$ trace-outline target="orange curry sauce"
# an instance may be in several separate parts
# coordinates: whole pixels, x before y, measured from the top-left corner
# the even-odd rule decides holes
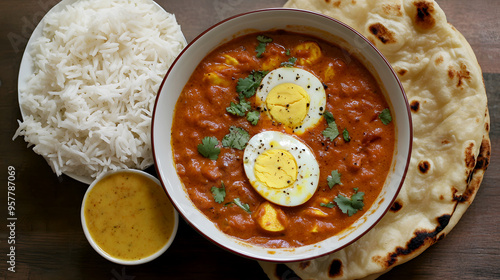
[[[225,233],[251,243],[271,248],[295,247],[315,243],[334,235],[348,227],[368,209],[380,192],[391,165],[395,142],[394,122],[384,125],[379,118],[381,111],[389,107],[374,77],[358,60],[339,47],[315,37],[279,30],[238,37],[220,46],[204,58],[194,72],[177,101],[172,131],[172,145],[177,172],[191,199],[198,208]],[[266,200],[255,191],[246,176],[243,167],[243,150],[221,147],[221,140],[229,131],[230,126],[240,127],[249,132],[250,137],[262,131],[273,130],[293,134],[290,129],[275,123],[262,111],[258,125],[253,125],[243,117],[235,116],[226,112],[226,107],[239,102],[236,86],[239,78],[245,78],[254,70],[271,70],[280,67],[280,63],[288,61],[292,57],[298,58],[293,67],[302,68],[314,74],[324,84],[327,101],[326,110],[333,113],[340,135],[331,142],[321,133],[328,126],[324,117],[317,125],[298,137],[312,149],[320,167],[319,185],[313,197],[303,205],[292,207],[277,206],[283,210],[287,219],[286,231],[278,233],[267,232],[260,228],[255,219],[258,206]],[[349,198],[354,194],[354,187],[365,193],[364,208],[350,217],[337,207],[330,208],[319,205],[327,201],[332,201],[340,194]],[[197,147],[207,135],[218,138],[221,150],[217,160],[206,159],[198,152]],[[260,57],[256,57],[257,35],[264,35],[272,39]],[[211,192],[212,186],[221,187],[221,182],[225,184],[226,194],[224,202],[216,203]],[[329,188],[327,178],[334,169],[341,173],[341,183]],[[231,202],[236,198],[248,205],[252,213],[248,213]],[[314,53],[304,45],[315,41],[321,49],[321,54]],[[346,143],[341,134],[346,128],[352,140]],[[252,110],[257,110],[254,96],[248,99],[252,104]]]

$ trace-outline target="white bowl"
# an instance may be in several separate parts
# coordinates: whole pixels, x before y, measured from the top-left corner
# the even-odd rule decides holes
[[[394,201],[404,181],[410,158],[412,142],[412,127],[410,109],[402,86],[395,72],[380,52],[364,37],[350,27],[329,17],[308,11],[278,8],[253,11],[232,17],[213,26],[194,39],[181,53],[168,71],[157,96],[152,123],[152,144],[156,168],[162,183],[177,210],[194,228],[211,241],[230,251],[243,256],[263,261],[284,262],[300,261],[322,256],[341,249],[354,242],[367,232],[383,217]],[[274,29],[283,29],[312,35],[330,41],[353,52],[356,56],[372,73],[380,82],[386,93],[390,103],[392,116],[396,126],[397,141],[392,166],[383,190],[370,209],[349,228],[339,234],[317,243],[296,248],[272,249],[250,244],[225,234],[221,231],[193,204],[178,177],[174,164],[171,142],[171,132],[174,109],[179,95],[196,66],[212,50],[222,43],[241,35]]]
[[[84,196],[81,208],[81,217],[82,227],[85,235],[88,241],[95,251],[103,257],[108,260],[115,263],[125,265],[137,265],[149,262],[155,259],[163,254],[171,245],[174,239],[178,229],[178,224],[179,220],[178,213],[174,208],[174,223],[173,227],[172,232],[166,244],[154,253],[146,257],[139,260],[126,260],[115,257],[111,255],[101,248],[95,241],[90,233],[88,228],[84,210],[86,201],[90,192],[99,181],[108,176],[119,173],[126,172],[131,173],[135,173],[145,177],[151,180],[161,187],[161,184],[159,180],[153,176],[145,172],[140,170],[130,169],[121,169],[104,173],[99,176],[93,182],[88,188]]]

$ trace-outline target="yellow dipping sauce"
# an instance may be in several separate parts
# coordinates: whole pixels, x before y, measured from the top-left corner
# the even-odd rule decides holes
[[[87,227],[92,238],[99,247],[111,256],[123,260],[139,260],[149,256],[160,250],[168,241],[173,231],[175,220],[175,215],[173,207],[162,187],[152,180],[140,174],[132,172],[118,172],[105,177],[97,183],[88,193],[84,206],[84,214]]]

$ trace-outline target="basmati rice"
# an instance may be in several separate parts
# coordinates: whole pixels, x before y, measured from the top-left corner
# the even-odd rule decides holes
[[[34,73],[28,79],[26,88],[21,89],[19,98],[23,116],[14,137],[23,136],[29,147],[44,157],[57,175],[66,174],[92,179],[107,171],[122,168],[133,168],[144,169],[153,164],[150,136],[151,119],[157,91],[168,68],[186,44],[184,37],[174,15],[167,13],[150,0],[81,0],[67,6],[63,11],[46,14],[44,20],[43,35],[30,45],[34,66]]]

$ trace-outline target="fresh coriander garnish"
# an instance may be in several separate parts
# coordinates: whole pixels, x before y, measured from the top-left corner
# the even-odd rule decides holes
[[[219,188],[215,186],[214,185],[211,189],[211,192],[214,198],[215,202],[219,203],[219,204],[223,202],[225,198],[226,195],[225,186],[222,180],[221,183],[221,187]]]
[[[268,36],[260,35],[256,37],[259,42],[258,46],[256,48],[256,53],[257,51],[256,57],[261,57],[262,54],[265,50],[267,43],[272,42],[272,38],[266,37]]]
[[[327,122],[329,124],[333,122],[335,122],[335,120],[332,113],[328,111],[325,111],[324,115],[323,113],[323,116]]]
[[[341,210],[344,214],[348,213],[348,216],[351,216],[358,212],[357,211],[362,209],[364,207],[364,203],[363,201],[364,197],[364,193],[362,192],[358,192],[358,188],[354,188],[355,193],[350,197],[352,198],[347,198],[339,194],[334,200],[337,205]]]
[[[269,71],[252,71],[250,75],[249,75],[244,79],[240,78],[237,83],[236,90],[237,92],[242,94],[247,98],[248,98],[254,95],[261,82],[264,77],[268,72]]]
[[[346,128],[345,130],[344,128],[343,133],[343,138],[345,142],[350,142],[351,138],[350,139],[349,133]]]
[[[320,206],[329,208],[333,208],[335,206],[333,202],[329,202],[327,203],[320,203]]]
[[[332,141],[339,135],[338,129],[335,123],[332,124],[334,125],[330,124],[323,132],[323,135]]]
[[[222,140],[222,146],[225,147],[235,148],[236,149],[243,150],[248,142],[250,138],[249,133],[242,128],[231,126],[229,129],[229,134],[225,135]]]
[[[382,122],[385,125],[389,124],[392,120],[392,117],[389,109],[387,108],[380,113],[378,117]]]
[[[202,143],[197,146],[199,153],[203,155],[203,156],[212,160],[217,160],[218,156],[220,152],[220,148],[215,147],[218,145],[218,141],[216,137],[205,137],[202,139]]]
[[[290,49],[286,49],[285,54],[288,56],[290,56],[291,52],[290,54]]]
[[[241,208],[248,213],[251,213],[249,205],[241,202],[239,198],[235,198],[232,202]]]
[[[288,61],[284,62],[283,62],[279,65],[282,67],[293,67],[297,59],[298,58],[293,57],[290,57]]]
[[[240,94],[239,97],[240,102],[238,103],[231,102],[229,107],[226,108],[226,111],[234,115],[241,116],[245,116],[246,112],[250,110],[251,108],[251,103],[246,100],[243,94]]]
[[[323,135],[332,141],[339,135],[338,127],[337,126],[334,118],[331,112],[327,111],[325,111],[325,112],[323,115],[327,122],[328,126],[322,133]]]
[[[258,111],[251,111],[247,113],[247,120],[253,125],[257,125],[258,122],[260,118],[260,112]]]
[[[251,103],[245,99],[252,97],[255,93],[265,75],[269,72],[267,71],[252,71],[250,75],[245,78],[240,78],[237,83],[236,90],[239,94],[239,103],[231,102],[229,107],[226,108],[226,111],[234,115],[241,116],[247,116],[247,120],[255,126],[258,122],[261,114],[257,111],[253,111],[249,112],[251,108]]]
[[[333,170],[331,173],[331,175],[328,175],[327,180],[329,188],[331,189],[337,184],[341,184],[341,175],[337,170]]]

